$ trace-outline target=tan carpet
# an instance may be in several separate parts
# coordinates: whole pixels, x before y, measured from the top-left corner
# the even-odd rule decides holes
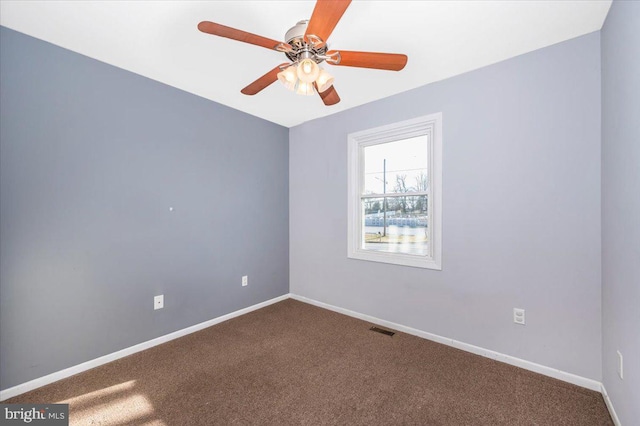
[[[505,364],[402,333],[390,337],[370,331],[371,324],[293,300],[287,300],[262,309],[5,401],[9,403],[70,403],[71,425],[208,425],[247,424],[432,425],[613,425],[600,394]]]

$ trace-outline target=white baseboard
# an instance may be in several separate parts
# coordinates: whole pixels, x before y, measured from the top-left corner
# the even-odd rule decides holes
[[[150,348],[231,319],[289,298],[289,293],[281,296],[247,307],[213,319],[176,331],[168,334],[118,351],[71,367],[15,386],[2,391],[0,391],[0,401],[2,401],[57,381],[127,356]]]
[[[580,386],[594,391],[601,392],[602,388],[602,384],[598,381],[586,378],[556,369],[473,345],[402,325],[331,305],[291,293],[290,297],[294,299],[356,318],[433,341],[482,356],[512,365],[547,376]]]
[[[604,400],[615,426],[621,426],[621,423],[614,408],[612,403],[604,385],[605,384],[601,384],[601,392],[603,396]]]

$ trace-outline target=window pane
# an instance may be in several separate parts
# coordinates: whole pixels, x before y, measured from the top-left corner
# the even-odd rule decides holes
[[[414,191],[426,191],[428,187],[428,135],[364,147],[364,194],[400,193]],[[384,184],[386,180],[386,189]]]
[[[364,249],[378,251],[429,256],[428,225],[428,209],[427,196],[405,196],[407,197],[373,198],[361,199],[364,215],[362,226],[364,240],[362,244]]]

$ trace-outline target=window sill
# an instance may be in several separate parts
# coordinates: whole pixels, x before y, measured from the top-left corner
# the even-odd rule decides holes
[[[356,249],[348,253],[348,258],[375,262],[392,264],[427,269],[438,270],[442,270],[441,263],[439,260],[424,256],[405,254],[382,252],[380,252],[369,250]]]

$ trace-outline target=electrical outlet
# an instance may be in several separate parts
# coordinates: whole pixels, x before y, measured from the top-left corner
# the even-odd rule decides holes
[[[242,276],[242,286],[247,286],[248,284],[248,276]]]
[[[520,308],[514,308],[513,311],[513,319],[514,323],[522,325],[525,325],[525,310]]]
[[[161,309],[164,307],[164,297],[163,295],[159,295],[154,297],[154,310]]]
[[[623,379],[623,357],[620,351],[617,351],[618,359],[617,372],[620,378]]]

